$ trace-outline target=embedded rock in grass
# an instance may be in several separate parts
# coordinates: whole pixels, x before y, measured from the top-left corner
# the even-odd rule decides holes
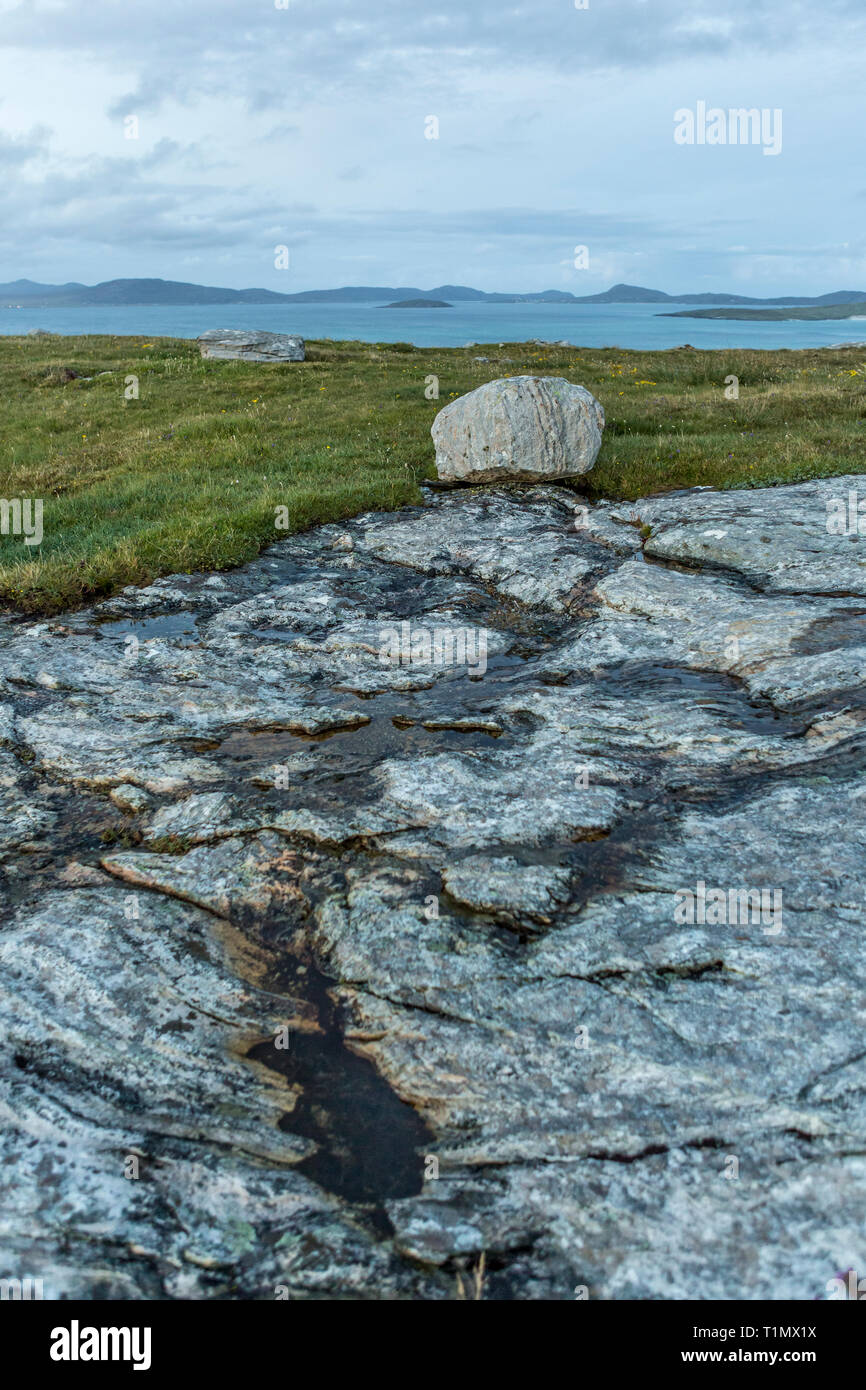
[[[449,403],[436,416],[431,431],[436,447],[436,467],[440,481],[478,483],[509,480],[534,482],[578,476],[591,470],[601,446],[604,417],[602,405],[584,388],[557,377],[520,376],[494,380]]]
[[[202,358],[223,359],[236,359],[259,362],[305,361],[305,340],[297,335],[278,334],[259,330],[243,329],[212,329],[198,336]]]

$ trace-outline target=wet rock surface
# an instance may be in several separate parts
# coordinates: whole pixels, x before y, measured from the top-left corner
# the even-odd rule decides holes
[[[3,1277],[42,1277],[47,1297],[453,1299],[470,1287],[483,1255],[485,1298],[517,1298],[818,1298],[837,1271],[866,1264],[862,1219],[866,1185],[863,868],[866,846],[866,568],[855,538],[827,531],[827,500],[857,486],[848,478],[758,492],[697,492],[592,508],[565,488],[432,494],[423,507],[367,516],[286,540],[235,574],[172,576],[88,610],[37,623],[0,616],[0,969]]]

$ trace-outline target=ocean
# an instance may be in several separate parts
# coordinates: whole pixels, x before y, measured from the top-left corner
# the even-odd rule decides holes
[[[65,335],[99,334],[140,336],[144,340],[164,336],[193,339],[208,328],[256,328],[276,332],[300,333],[306,339],[360,340],[367,342],[405,341],[426,347],[563,339],[577,346],[631,349],[665,349],[687,344],[706,349],[796,349],[866,341],[866,319],[811,321],[763,322],[660,318],[665,306],[641,304],[499,304],[464,302],[447,309],[389,309],[381,305],[299,303],[287,305],[129,306],[59,308],[0,308],[0,334],[11,335],[38,328]]]

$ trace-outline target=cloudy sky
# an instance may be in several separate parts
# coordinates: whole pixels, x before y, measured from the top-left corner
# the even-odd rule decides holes
[[[676,291],[720,289],[762,294],[866,288],[863,56],[866,27],[865,0],[591,0],[581,10],[571,0],[85,0],[1,0],[0,157],[4,212],[0,225],[0,280],[95,281],[124,276],[148,276],[287,291],[346,284],[419,285],[458,282],[489,290],[567,289],[586,294],[621,280]],[[782,150],[768,157],[759,145],[676,144],[674,112],[707,107],[782,110]],[[275,246],[290,250],[288,270],[275,268]],[[588,247],[588,266],[575,267],[575,246]]]

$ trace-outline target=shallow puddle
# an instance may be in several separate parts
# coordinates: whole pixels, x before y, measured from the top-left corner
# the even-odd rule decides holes
[[[237,730],[219,742],[211,740],[190,741],[185,745],[195,752],[206,752],[211,760],[225,759],[237,764],[239,771],[258,769],[264,764],[285,764],[304,747],[317,749],[316,770],[347,773],[371,766],[388,758],[424,753],[482,748],[507,741],[502,735],[485,730],[485,716],[479,715],[473,727],[455,728],[413,705],[402,705],[399,712],[391,712],[396,706],[388,700],[389,710],[374,714],[366,724],[312,735],[284,730]],[[438,727],[426,728],[423,719],[433,720]],[[464,717],[457,712],[454,722]]]
[[[104,637],[124,643],[131,636],[141,642],[154,638],[166,640],[178,645],[187,646],[200,641],[196,615],[186,611],[143,618],[121,617],[96,624],[96,630]]]
[[[433,1135],[412,1107],[401,1100],[368,1060],[352,1051],[344,1040],[341,1013],[329,995],[329,980],[318,970],[308,952],[300,959],[290,952],[284,955],[268,987],[315,1005],[321,1033],[291,1033],[288,1048],[279,1049],[270,1041],[256,1045],[247,1056],[280,1073],[300,1094],[294,1109],[279,1122],[284,1130],[315,1141],[318,1150],[298,1166],[298,1170],[325,1189],[348,1202],[368,1208],[368,1214],[381,1235],[390,1234],[391,1227],[384,1210],[385,1200],[419,1194],[423,1184],[424,1155],[433,1143]]]
[[[738,680],[723,674],[697,671],[685,667],[629,663],[617,668],[610,668],[593,681],[593,687],[601,694],[623,699],[657,698],[667,694],[680,701],[685,693],[696,696],[692,703],[716,713],[728,726],[763,735],[800,732],[801,724],[773,707],[769,702],[760,702],[751,700]]]

